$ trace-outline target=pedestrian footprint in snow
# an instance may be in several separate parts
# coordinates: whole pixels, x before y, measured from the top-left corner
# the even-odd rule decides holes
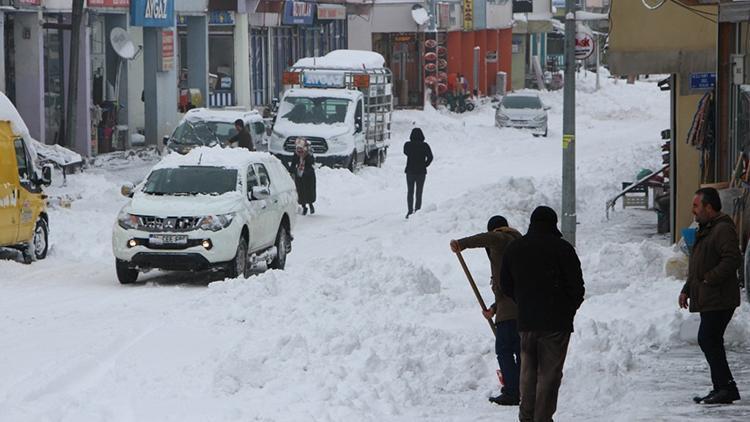
[[[500,286],[504,294],[512,298],[518,306],[518,327],[521,343],[520,407],[519,416],[520,422],[551,422],[556,409],[559,389],[563,374],[563,369],[575,314],[584,299],[584,284],[580,261],[573,246],[563,239],[557,227],[557,215],[550,207],[540,206],[532,213],[527,234],[509,245],[503,257],[500,279]]]
[[[432,152],[429,146],[425,141],[425,136],[420,128],[414,128],[411,132],[409,141],[404,144],[403,151],[407,158],[407,162],[405,170],[407,183],[407,199],[408,211],[405,217],[408,219],[410,215],[417,211],[421,208],[422,200],[422,195],[427,171],[426,170],[433,160]],[[415,187],[416,189],[416,204],[414,201]]]
[[[702,188],[697,191],[693,200],[692,211],[699,226],[689,259],[688,276],[678,299],[680,308],[700,313],[700,324],[698,334],[698,343],[709,365],[713,388],[706,396],[693,398],[696,403],[715,404],[729,404],[741,398],[728,365],[724,345],[724,333],[736,309],[740,304],[740,292],[737,271],[741,263],[738,236],[735,225],[731,217],[721,212],[722,206],[718,191],[713,188]]]
[[[484,315],[487,319],[495,318],[495,350],[504,385],[499,396],[490,398],[490,401],[500,405],[519,405],[520,341],[517,325],[518,312],[515,302],[503,293],[499,285],[503,256],[508,246],[515,240],[521,238],[521,234],[514,229],[509,227],[506,219],[501,216],[492,216],[487,224],[487,232],[457,240],[451,240],[450,245],[452,251],[456,253],[468,248],[485,248],[491,265],[491,285],[495,298],[495,303],[491,305]]]
[[[310,143],[302,138],[298,138],[295,144],[295,153],[291,161],[290,170],[294,178],[298,196],[298,202],[302,207],[302,214],[306,215],[308,211],[308,206],[311,214],[315,213],[314,203],[316,200],[316,178],[314,166],[316,160],[310,150]]]

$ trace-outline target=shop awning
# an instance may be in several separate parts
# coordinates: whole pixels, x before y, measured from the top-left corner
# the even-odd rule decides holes
[[[742,22],[750,20],[750,2],[739,2],[735,3],[723,3],[719,5],[719,22]]]

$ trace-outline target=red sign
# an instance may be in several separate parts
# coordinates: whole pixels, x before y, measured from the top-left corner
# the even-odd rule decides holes
[[[578,60],[584,60],[589,57],[590,57],[594,50],[595,46],[595,41],[592,35],[588,33],[584,32],[579,32],[576,34],[575,45],[575,58]]]
[[[39,6],[41,5],[41,0],[19,0],[20,5]]]
[[[121,8],[128,8],[130,5],[130,0],[87,0],[88,7],[100,7]]]
[[[174,30],[162,30],[162,47],[161,52],[162,62],[161,71],[165,72],[171,70],[174,65],[175,50],[174,39]]]

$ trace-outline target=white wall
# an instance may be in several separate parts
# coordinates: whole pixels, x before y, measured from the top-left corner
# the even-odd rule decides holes
[[[371,23],[367,20],[370,17],[364,17],[353,15],[348,15],[348,49],[372,51],[372,28]]]
[[[144,104],[141,99],[143,88],[144,65],[142,51],[136,59],[128,62],[128,101],[127,105],[128,111],[128,121],[130,134],[137,133],[138,129],[143,130],[145,126],[145,111]],[[133,40],[134,44],[139,46],[143,45],[143,32],[141,27],[129,27],[128,31]]]
[[[412,17],[411,12],[411,8],[414,3],[406,4],[376,4],[372,9],[370,16],[370,23],[373,33],[410,32],[420,31],[420,27],[416,23]]]
[[[512,7],[512,2],[510,1],[503,5],[487,3],[487,29],[503,29],[512,27],[513,18]]]

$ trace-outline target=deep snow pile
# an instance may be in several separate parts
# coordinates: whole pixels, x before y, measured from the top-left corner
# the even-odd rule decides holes
[[[318,170],[318,215],[300,217],[287,269],[240,280],[227,280],[196,288],[178,283],[185,279],[149,274],[149,284],[124,289],[116,285],[109,242],[111,225],[125,200],[117,193],[116,172],[72,176],[67,187],[54,190],[77,197],[71,207],[52,210],[52,249],[49,259],[29,267],[0,261],[0,271],[23,280],[9,284],[0,301],[5,316],[0,323],[0,374],[0,420],[110,420],[415,421],[515,420],[517,408],[501,408],[487,403],[486,396],[496,393],[494,343],[457,261],[448,248],[448,240],[483,231],[488,217],[499,213],[524,232],[532,209],[543,203],[560,209],[562,92],[543,93],[544,101],[551,106],[549,138],[535,138],[523,131],[495,128],[489,104],[463,116],[435,110],[397,112],[394,116],[394,138],[384,169],[365,168],[356,174],[327,168]],[[577,244],[587,285],[587,298],[578,316],[568,358],[557,420],[681,420],[691,394],[707,389],[708,376],[695,346],[696,317],[677,310],[676,299],[682,282],[664,277],[663,264],[674,253],[662,237],[648,237],[632,228],[646,225],[655,231],[656,217],[652,212],[617,211],[609,222],[604,216],[604,202],[643,167],[656,168],[661,161],[659,131],[668,126],[669,94],[659,92],[654,83],[627,84],[604,78],[602,91],[593,92],[593,74],[579,79],[577,157],[579,227]],[[415,125],[423,128],[436,158],[428,173],[423,209],[407,221],[401,145]],[[745,303],[726,334],[732,354],[750,348],[750,308]],[[489,300],[489,268],[483,250],[463,253],[485,297]],[[19,306],[13,298],[24,293],[43,303]],[[736,405],[727,421],[748,409]],[[689,414],[692,420],[711,420],[711,415]],[[750,382],[747,371],[737,374],[739,381]],[[687,345],[692,354],[674,358]],[[33,291],[23,291],[29,283],[38,283]],[[72,275],[85,281],[66,283]],[[678,381],[664,385],[674,375]]]

